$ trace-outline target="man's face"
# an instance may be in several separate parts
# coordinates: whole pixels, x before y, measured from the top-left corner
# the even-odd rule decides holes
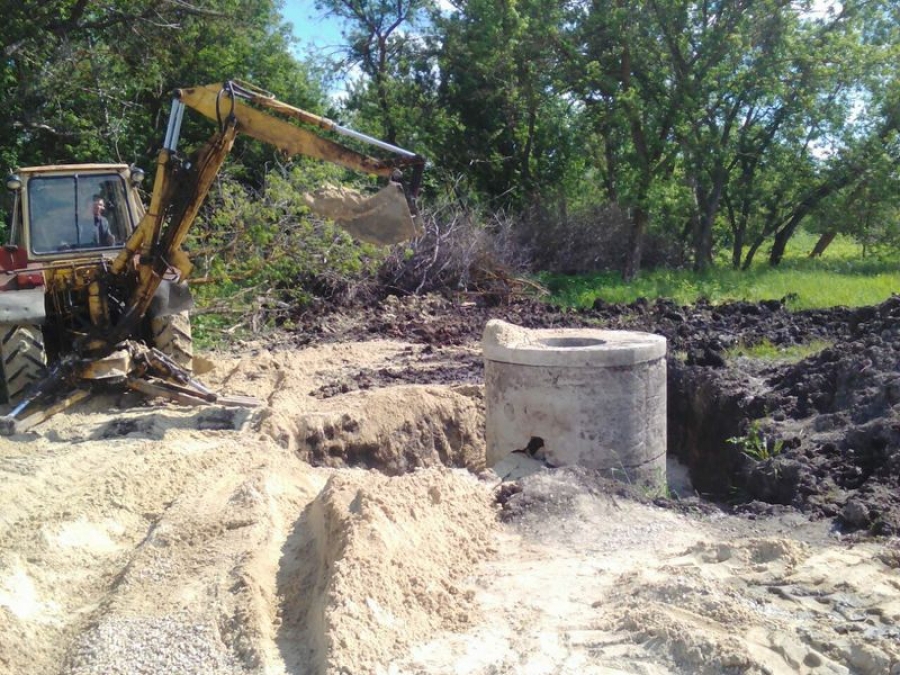
[[[94,200],[92,210],[94,217],[102,216],[105,210],[105,203],[103,199]]]

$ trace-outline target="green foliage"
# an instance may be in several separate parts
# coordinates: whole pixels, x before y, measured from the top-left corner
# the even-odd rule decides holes
[[[780,455],[784,448],[784,443],[782,439],[768,438],[759,419],[751,422],[746,434],[742,436],[729,438],[728,442],[736,447],[746,456],[758,462],[767,460]]]
[[[434,123],[440,124],[440,110],[434,107],[429,77],[421,75],[428,72],[428,48],[416,33],[416,28],[424,22],[431,4],[430,0],[316,0],[316,8],[343,21],[345,43],[334,66],[342,72],[357,70],[362,73],[362,77],[350,83],[346,106],[354,117],[354,124],[357,128],[395,144],[423,146],[416,132],[417,122],[431,117]]]
[[[196,350],[210,350],[224,348],[233,340],[252,338],[251,327],[242,320],[229,313],[210,311],[199,309],[191,312],[192,337]],[[219,300],[229,296],[223,287],[215,288],[215,294],[208,293],[211,287],[206,287],[195,294],[200,308],[220,305]]]
[[[10,7],[0,27],[0,82],[4,83],[4,105],[0,107],[0,158],[8,170],[16,166],[68,162],[119,161],[149,164],[161,143],[172,89],[238,78],[253,80],[299,106],[318,106],[322,96],[321,87],[309,77],[309,69],[290,54],[291,39],[280,19],[277,0],[212,0],[196,3],[159,3],[154,0],[112,0],[102,3],[88,3],[75,0],[51,0],[44,2],[23,2]],[[257,145],[240,143],[235,151],[245,171],[258,179],[275,154]],[[188,147],[213,133],[209,123],[186,119],[183,135]]]
[[[304,193],[343,177],[342,171],[331,165],[311,162],[301,162],[281,172],[269,172],[265,187],[258,192],[249,189],[229,176],[221,176],[187,243],[195,264],[194,284],[201,318],[208,311],[220,317],[200,320],[200,326],[219,331],[228,321],[221,316],[239,317],[232,324],[256,330],[272,324],[285,325],[297,311],[312,302],[342,302],[363,287],[362,280],[372,277],[384,253],[374,247],[353,241],[347,234],[330,224],[310,215],[302,197]]]
[[[785,363],[791,363],[798,362],[829,347],[833,343],[823,340],[813,340],[807,343],[784,346],[775,344],[768,340],[763,340],[753,344],[742,344],[726,350],[726,356],[731,359],[740,357],[766,361],[775,361]]]
[[[423,0],[401,2],[322,0],[319,5],[350,20],[347,49],[368,76],[355,81],[346,105],[365,120],[380,119],[383,132],[412,140],[434,158],[438,169],[456,177],[471,202],[520,211],[542,210],[558,218],[563,232],[569,210],[618,209],[630,219],[621,244],[627,249],[623,270],[630,275],[640,268],[646,237],[664,237],[699,269],[710,266],[720,250],[727,250],[732,266],[750,266],[763,247],[776,265],[800,225],[868,205],[866,235],[893,242],[894,210],[881,208],[896,192],[899,151],[891,134],[898,129],[897,21],[888,2],[842,4],[839,12],[810,12],[802,3],[764,2],[701,4],[670,0],[647,5],[638,1],[577,3],[524,0],[513,3],[473,0],[434,12],[430,23],[422,21]],[[855,216],[830,225],[850,233]]]
[[[520,207],[538,195],[552,195],[561,189],[569,166],[577,152],[571,103],[560,98],[557,77],[555,47],[563,15],[560,3],[543,0],[521,0],[515,3],[499,3],[492,0],[471,0],[457,12],[436,17],[435,22],[442,35],[436,63],[443,78],[438,92],[441,105],[455,112],[459,127],[458,134],[441,139],[441,153],[455,172],[468,174],[474,186],[499,201],[500,205],[514,204]]]

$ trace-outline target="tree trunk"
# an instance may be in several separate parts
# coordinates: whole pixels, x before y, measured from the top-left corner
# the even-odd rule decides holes
[[[744,239],[746,228],[743,224],[733,228],[734,240],[732,246],[732,268],[736,270],[740,268],[745,244]]]
[[[702,272],[709,268],[712,262],[712,249],[713,245],[712,236],[712,225],[706,214],[700,217],[701,226],[699,236],[695,244],[694,251],[694,271]]]
[[[631,281],[636,277],[640,270],[641,264],[643,240],[648,217],[646,211],[641,207],[635,207],[633,210],[632,223],[629,232],[629,239],[622,274],[624,281]]]
[[[750,267],[757,251],[765,240],[765,236],[761,236],[756,238],[749,248],[747,254],[741,267],[742,271],[747,271]]]
[[[695,203],[699,211],[693,242],[694,256],[694,271],[703,272],[712,264],[713,237],[713,228],[720,204],[726,173],[722,167],[718,166],[715,170],[710,190],[697,183],[695,190]]]
[[[786,245],[796,229],[796,225],[791,226],[787,226],[779,230],[775,235],[771,252],[770,251],[769,262],[770,266],[777,267],[783,259],[786,249]]]
[[[378,105],[381,113],[386,141],[391,144],[396,144],[397,130],[393,117],[387,83],[388,77],[388,47],[387,42],[389,34],[382,35],[376,33],[378,54],[377,62],[374,66],[373,78],[376,86]]]
[[[815,188],[801,200],[784,226],[776,232],[769,261],[770,265],[774,267],[779,265],[785,253],[786,245],[804,218],[808,215],[827,197],[841,190],[855,180],[858,174],[847,167],[841,172]]]
[[[822,234],[812,250],[809,254],[810,258],[820,257],[836,237],[837,232],[833,230],[829,230]]]
[[[529,103],[528,113],[527,136],[525,146],[523,150],[520,162],[522,181],[527,192],[531,193],[536,186],[532,185],[531,164],[531,158],[533,151],[537,113],[537,103],[532,99]]]
[[[712,233],[715,214],[715,209],[705,208],[697,215],[693,243],[694,262],[693,267],[694,271],[699,272],[703,272],[711,265],[712,259],[713,238]]]

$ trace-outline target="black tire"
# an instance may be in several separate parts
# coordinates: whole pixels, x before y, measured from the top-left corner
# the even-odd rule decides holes
[[[159,317],[154,317],[150,319],[151,338],[153,346],[171,358],[175,363],[189,372],[193,372],[193,356],[192,335],[189,312],[185,311],[180,313]]]
[[[31,383],[42,378],[47,373],[46,362],[47,364],[43,335],[40,327],[28,324],[0,324],[0,387],[0,397],[5,402],[16,403]]]

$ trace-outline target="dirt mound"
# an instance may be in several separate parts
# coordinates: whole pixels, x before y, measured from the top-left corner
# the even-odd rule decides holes
[[[189,409],[121,396],[97,396],[51,419],[35,434],[0,440],[0,671],[19,674],[160,673],[315,675],[348,672],[492,675],[517,672],[644,673],[746,672],[750,674],[812,672],[895,674],[900,666],[898,551],[895,539],[849,542],[792,510],[760,519],[729,516],[697,499],[678,501],[681,511],[633,498],[582,470],[544,470],[512,486],[486,470],[480,480],[443,462],[478,467],[482,450],[480,387],[403,383],[403,378],[472,376],[456,366],[474,361],[477,350],[468,343],[440,347],[412,340],[340,341],[338,326],[364,325],[348,316],[300,350],[273,343],[248,345],[236,356],[216,355],[205,379],[214,388],[264,399],[265,411],[234,413],[213,409]],[[735,406],[742,416],[773,394],[767,377],[758,376],[754,396],[740,395]],[[724,373],[741,382],[736,368],[681,364],[681,373],[709,375],[712,388]],[[689,322],[655,316],[673,309],[660,305],[633,309],[631,316],[673,327]],[[324,392],[328,383],[352,383],[361,372],[392,374],[369,386]],[[455,322],[461,337],[478,323],[466,307]],[[498,523],[492,498],[503,493],[505,521]],[[596,311],[583,315],[556,315],[560,321],[587,321]],[[440,323],[435,313],[404,320]],[[380,466],[395,476],[345,465]]]
[[[524,327],[593,327],[649,331],[668,339],[669,454],[688,464],[695,487],[703,494],[753,512],[772,512],[784,507],[799,508],[812,515],[836,518],[844,528],[884,534],[900,533],[900,500],[895,489],[900,475],[900,375],[896,364],[900,343],[900,296],[875,307],[789,312],[783,300],[680,306],[670,301],[638,301],[624,306],[598,301],[589,311],[562,310],[525,298],[494,306],[479,302],[453,302],[437,296],[390,298],[385,303],[342,314],[311,314],[300,321],[296,338],[302,343],[380,337],[401,337],[439,354],[448,346],[477,345],[487,320],[496,317]],[[778,350],[812,342],[826,341],[831,347],[798,363],[734,358],[729,349],[766,342]],[[422,382],[423,372],[412,367],[397,367],[381,372],[370,369],[350,374],[336,388],[369,387],[392,382]],[[453,364],[431,373],[443,384],[479,382],[484,372],[479,352],[457,353]],[[318,392],[326,397],[335,387]]]
[[[311,647],[311,660],[304,672],[374,672],[405,652],[412,642],[424,639],[437,630],[462,630],[477,618],[472,592],[461,587],[460,582],[471,573],[475,564],[491,554],[495,524],[490,491],[470,475],[442,469],[429,469],[395,479],[357,472],[334,476],[305,512],[302,521],[303,535],[295,550],[297,561],[287,561],[293,572],[280,581],[285,596],[283,633],[305,633],[302,643]]]
[[[476,472],[484,467],[483,397],[480,388],[463,386],[446,389],[429,386],[398,386],[357,393],[343,400],[336,410],[298,413],[275,405],[260,427],[265,433],[315,466],[375,468],[389,475],[399,475],[418,468],[441,465],[467,468]]]

